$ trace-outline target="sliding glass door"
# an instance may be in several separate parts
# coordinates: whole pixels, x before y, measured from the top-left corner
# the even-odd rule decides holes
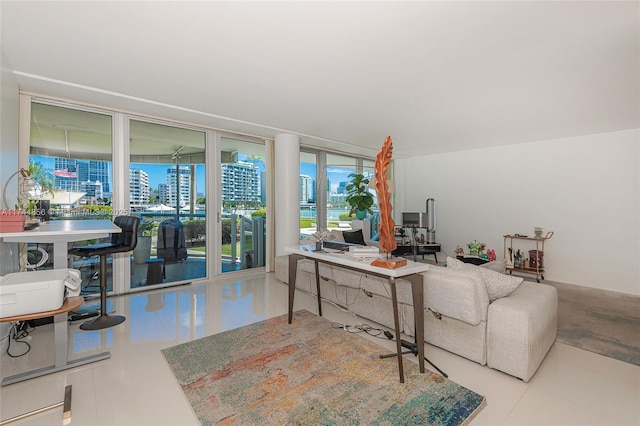
[[[113,210],[112,201],[114,186],[112,148],[113,137],[112,132],[113,117],[109,113],[71,108],[54,104],[33,102],[31,106],[29,168],[39,174],[48,176],[53,184],[53,190],[44,194],[38,202],[43,204],[37,211],[43,213],[41,220],[70,220],[111,219]],[[83,280],[81,290],[83,295],[99,294],[99,268],[97,258],[86,258],[70,257],[70,265],[81,271]],[[51,244],[28,244],[21,268],[29,270],[52,268],[53,248]],[[113,291],[112,263],[109,259],[107,278],[107,292]],[[80,241],[76,245],[88,244]],[[98,243],[92,240],[88,243]]]
[[[205,154],[207,131],[136,118],[120,113],[92,110],[39,99],[30,103],[29,161],[31,169],[48,176],[53,184],[53,192],[44,196],[47,207],[36,211],[47,211],[47,220],[111,219],[115,216],[132,214],[141,218],[137,245],[128,262],[124,257],[108,260],[107,277],[107,292],[124,292],[132,289],[185,282],[208,277],[207,236],[207,174]],[[99,294],[99,272],[96,258],[70,257],[70,266],[82,270],[82,294],[87,295]],[[21,269],[52,268],[52,248],[45,244],[28,245]],[[90,240],[75,242],[76,246],[100,242]]]
[[[129,123],[130,135],[129,189],[129,201],[132,214],[141,217],[141,223],[137,246],[133,253],[133,268],[131,279],[131,288],[182,282],[207,277],[206,166],[205,155],[206,135],[204,131],[178,127],[160,123],[131,119]]]
[[[243,140],[238,138],[222,137],[220,141],[220,189],[222,212],[220,219],[221,234],[219,239],[221,244],[220,271],[226,273],[265,266],[266,258],[266,215],[270,212],[266,212],[266,183],[265,148],[263,142]]]

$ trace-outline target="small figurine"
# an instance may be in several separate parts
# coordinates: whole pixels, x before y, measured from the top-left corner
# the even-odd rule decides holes
[[[524,262],[523,255],[519,249],[516,252],[514,260],[514,263],[516,267],[520,267],[520,268],[524,266]]]
[[[491,249],[490,248],[487,252],[489,261],[495,261],[496,259],[496,257],[495,250]]]
[[[464,253],[463,249],[459,246],[458,245],[454,251],[455,254],[459,256],[462,256]]]

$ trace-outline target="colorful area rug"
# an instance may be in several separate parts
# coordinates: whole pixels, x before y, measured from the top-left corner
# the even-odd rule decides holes
[[[633,295],[568,284],[550,283],[558,289],[558,332],[557,341],[592,352],[640,366],[640,297]]]
[[[420,374],[416,363],[405,360],[405,384],[399,383],[397,359],[379,359],[379,355],[388,351],[363,337],[333,327],[329,321],[303,310],[294,313],[293,323],[289,325],[285,315],[165,349],[163,353],[201,424],[276,425],[292,424],[317,425],[461,425],[471,419],[485,404],[484,397],[430,371]]]

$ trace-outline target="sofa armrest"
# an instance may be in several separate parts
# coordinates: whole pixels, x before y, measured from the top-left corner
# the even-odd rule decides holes
[[[490,367],[520,378],[527,383],[538,368],[557,337],[557,290],[553,286],[528,282],[524,282],[508,296],[492,302],[488,311],[487,340],[487,362]]]
[[[480,276],[476,273],[460,270],[454,270],[438,266],[430,266],[429,270],[424,273],[425,289],[425,306],[446,316],[472,325],[476,325],[487,320],[487,315],[489,300],[485,286]]]

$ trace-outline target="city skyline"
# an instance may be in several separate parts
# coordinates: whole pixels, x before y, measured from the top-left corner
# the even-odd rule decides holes
[[[354,173],[355,165],[353,170],[344,167],[328,166],[326,173],[331,185],[330,192],[332,194],[337,194],[337,190],[340,182],[344,182],[348,183],[350,181],[349,174]],[[309,175],[314,182],[317,178],[317,168],[315,163],[310,163],[300,162],[300,175]]]
[[[150,190],[158,190],[161,185],[167,184],[167,174],[170,169],[175,169],[175,165],[171,164],[132,163],[130,165],[130,169],[140,169],[147,173],[148,177],[148,182]],[[336,194],[341,182],[348,182],[350,178],[347,176],[354,171],[343,167],[330,167],[327,168],[327,177],[330,183],[329,194]],[[40,163],[45,170],[50,173],[59,175],[60,169],[56,167],[56,161],[61,165],[60,157],[32,156],[30,158],[32,162]],[[196,174],[196,194],[203,197],[206,192],[206,169],[204,164],[198,164],[195,166]],[[300,175],[306,175],[310,177],[310,184],[315,183],[317,179],[317,169],[316,164],[300,162]],[[106,161],[108,168],[109,177],[113,175],[112,161]],[[257,162],[257,166],[259,173],[265,169],[263,162]],[[85,159],[76,159],[80,161],[96,161]],[[239,158],[239,163],[248,160]],[[110,189],[111,182],[106,182],[108,188]],[[181,163],[181,167],[188,166]]]
[[[166,178],[168,169],[175,169],[175,165],[167,164],[135,163],[131,162],[129,169],[140,169],[144,171],[148,174],[149,182],[149,187],[154,190],[157,190],[160,184],[167,184]],[[53,175],[56,170],[56,160],[62,157],[30,156],[30,160],[36,163],[40,163],[45,170]],[[205,164],[196,164],[196,193],[204,193],[206,186]],[[105,161],[108,165],[108,173],[111,177],[113,174],[112,161]],[[79,161],[90,161],[86,159],[75,159]],[[183,167],[187,165],[182,164],[179,166]]]

